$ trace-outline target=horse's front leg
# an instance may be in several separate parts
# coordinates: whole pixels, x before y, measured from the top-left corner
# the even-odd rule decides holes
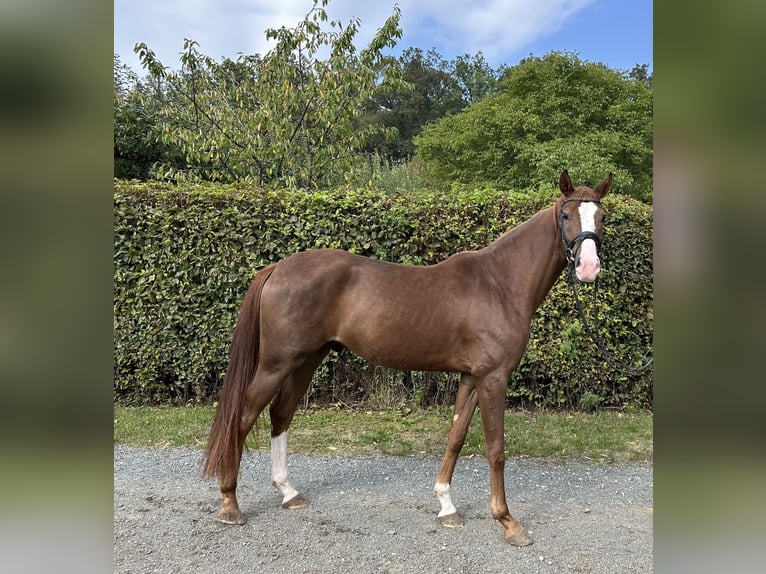
[[[502,524],[505,530],[504,537],[506,541],[515,546],[526,546],[533,542],[523,528],[509,512],[506,501],[504,479],[505,456],[504,441],[504,415],[507,376],[486,379],[477,384],[478,398],[485,440],[485,448],[489,466],[491,499],[490,504],[492,516]]]
[[[448,444],[434,488],[435,494],[440,502],[441,508],[438,517],[439,521],[443,526],[451,528],[458,528],[463,526],[463,519],[457,512],[451,497],[451,483],[457,459],[464,443],[466,435],[478,401],[473,379],[470,375],[464,374],[461,379],[455,404],[452,422],[448,437]]]

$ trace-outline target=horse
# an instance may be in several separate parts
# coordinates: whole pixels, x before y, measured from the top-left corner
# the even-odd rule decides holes
[[[331,350],[348,349],[373,364],[403,370],[457,372],[461,375],[445,452],[433,491],[441,507],[436,517],[444,527],[457,528],[465,523],[453,504],[450,492],[453,472],[475,409],[479,406],[489,472],[491,516],[504,526],[504,540],[517,547],[532,544],[532,539],[507,508],[505,489],[504,415],[507,381],[518,365],[528,342],[532,316],[569,262],[579,282],[593,282],[599,274],[604,211],[599,203],[612,186],[612,172],[594,188],[574,186],[566,169],[559,176],[560,195],[555,203],[509,231],[481,250],[456,253],[436,265],[419,266],[380,261],[340,250],[324,249],[298,252],[257,272],[243,300],[230,347],[229,360],[205,454],[204,476],[218,476],[223,500],[217,519],[224,524],[245,524],[246,518],[238,506],[236,487],[245,440],[263,409],[269,404],[271,427],[271,482],[281,494],[283,508],[302,509],[309,503],[287,478],[287,432],[299,402],[307,390],[316,367]]]

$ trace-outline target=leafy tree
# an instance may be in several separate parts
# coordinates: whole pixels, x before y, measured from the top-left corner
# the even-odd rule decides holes
[[[451,74],[457,81],[463,93],[463,100],[468,104],[473,104],[483,99],[498,90],[498,78],[505,74],[507,67],[502,66],[497,70],[493,70],[486,61],[481,51],[474,55],[465,54],[450,62],[448,68]]]
[[[336,183],[349,173],[360,157],[357,153],[371,135],[384,131],[379,125],[371,124],[360,130],[355,129],[354,118],[362,104],[377,90],[384,91],[402,86],[396,59],[382,55],[383,48],[394,46],[401,33],[399,22],[401,14],[397,6],[366,48],[357,53],[353,43],[360,26],[358,18],[345,25],[337,21],[329,21],[330,31],[322,29],[328,18],[325,8],[330,0],[315,0],[312,8],[295,28],[267,29],[266,38],[276,40],[276,47],[263,56],[251,55],[219,63],[199,52],[197,42],[185,39],[180,72],[171,72],[160,63],[153,52],[143,43],[136,46],[142,64],[153,78],[164,81],[173,96],[162,108],[162,140],[177,145],[184,151],[192,177],[217,181],[252,180],[262,184],[274,183],[307,187]],[[177,172],[169,170],[166,176],[179,177]]]
[[[154,164],[183,165],[183,158],[177,148],[171,144],[160,142],[160,107],[164,98],[162,86],[150,78],[143,81],[127,66],[121,63],[119,56],[114,54],[114,176],[123,179],[145,179],[150,178]]]
[[[633,68],[629,73],[629,77],[636,80],[643,82],[649,89],[653,89],[653,74],[650,74],[648,70],[648,64],[636,64]]]
[[[500,92],[487,97],[463,111],[426,127],[421,135],[415,138],[416,155],[437,179],[444,182],[489,183],[510,188],[523,189],[554,181],[564,167],[582,181],[599,182],[607,171],[615,172],[616,190],[642,200],[651,200],[652,158],[652,91],[646,83],[598,63],[582,62],[576,54],[552,52],[541,58],[532,56],[509,69],[500,81]]]
[[[481,99],[496,89],[498,73],[491,69],[480,52],[473,56],[466,54],[448,63],[434,48],[425,53],[420,48],[407,48],[399,58],[403,80],[408,84],[397,90],[375,93],[366,104],[358,125],[380,124],[390,128],[396,128],[397,138],[387,138],[379,137],[372,139],[366,150],[395,161],[410,159],[414,152],[413,138],[420,133],[424,125],[460,111],[470,104]]]

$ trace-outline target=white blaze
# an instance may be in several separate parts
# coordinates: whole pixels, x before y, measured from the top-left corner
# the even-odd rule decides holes
[[[290,483],[287,477],[287,432],[285,431],[278,436],[271,439],[271,464],[272,482],[273,486],[277,488],[283,496],[283,504],[295,497],[298,493]]]
[[[578,280],[586,282],[591,282],[595,280],[600,270],[600,263],[595,242],[591,239],[584,239],[581,243],[578,264],[575,270]],[[597,203],[589,202],[580,202],[579,211],[581,227],[582,232],[596,232],[595,215],[598,209]]]

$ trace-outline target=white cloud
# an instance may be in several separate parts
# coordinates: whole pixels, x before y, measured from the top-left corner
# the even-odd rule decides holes
[[[418,37],[418,42],[428,41],[429,29],[444,50],[458,54],[482,52],[490,61],[508,54],[517,53],[542,36],[555,33],[575,14],[596,0],[487,0],[472,2],[457,0],[427,0],[406,2],[411,8],[412,14],[404,24],[405,35],[410,25],[413,40]]]
[[[134,43],[143,41],[154,50],[165,65],[177,66],[184,38],[191,38],[198,41],[203,52],[217,59],[236,56],[237,52],[263,53],[271,47],[265,40],[265,29],[295,26],[311,7],[311,0],[115,0],[115,49],[126,63],[139,68],[132,51]],[[447,60],[460,54],[482,51],[489,61],[500,63],[505,56],[519,53],[527,45],[544,35],[557,32],[575,13],[597,0],[397,0],[402,12],[403,39],[399,41],[399,48],[415,46],[426,50],[434,46]],[[392,13],[395,2],[360,2],[356,0],[331,0],[327,8],[329,17],[347,24],[352,17],[359,17],[362,21],[358,39],[358,45],[366,44],[378,29]]]

